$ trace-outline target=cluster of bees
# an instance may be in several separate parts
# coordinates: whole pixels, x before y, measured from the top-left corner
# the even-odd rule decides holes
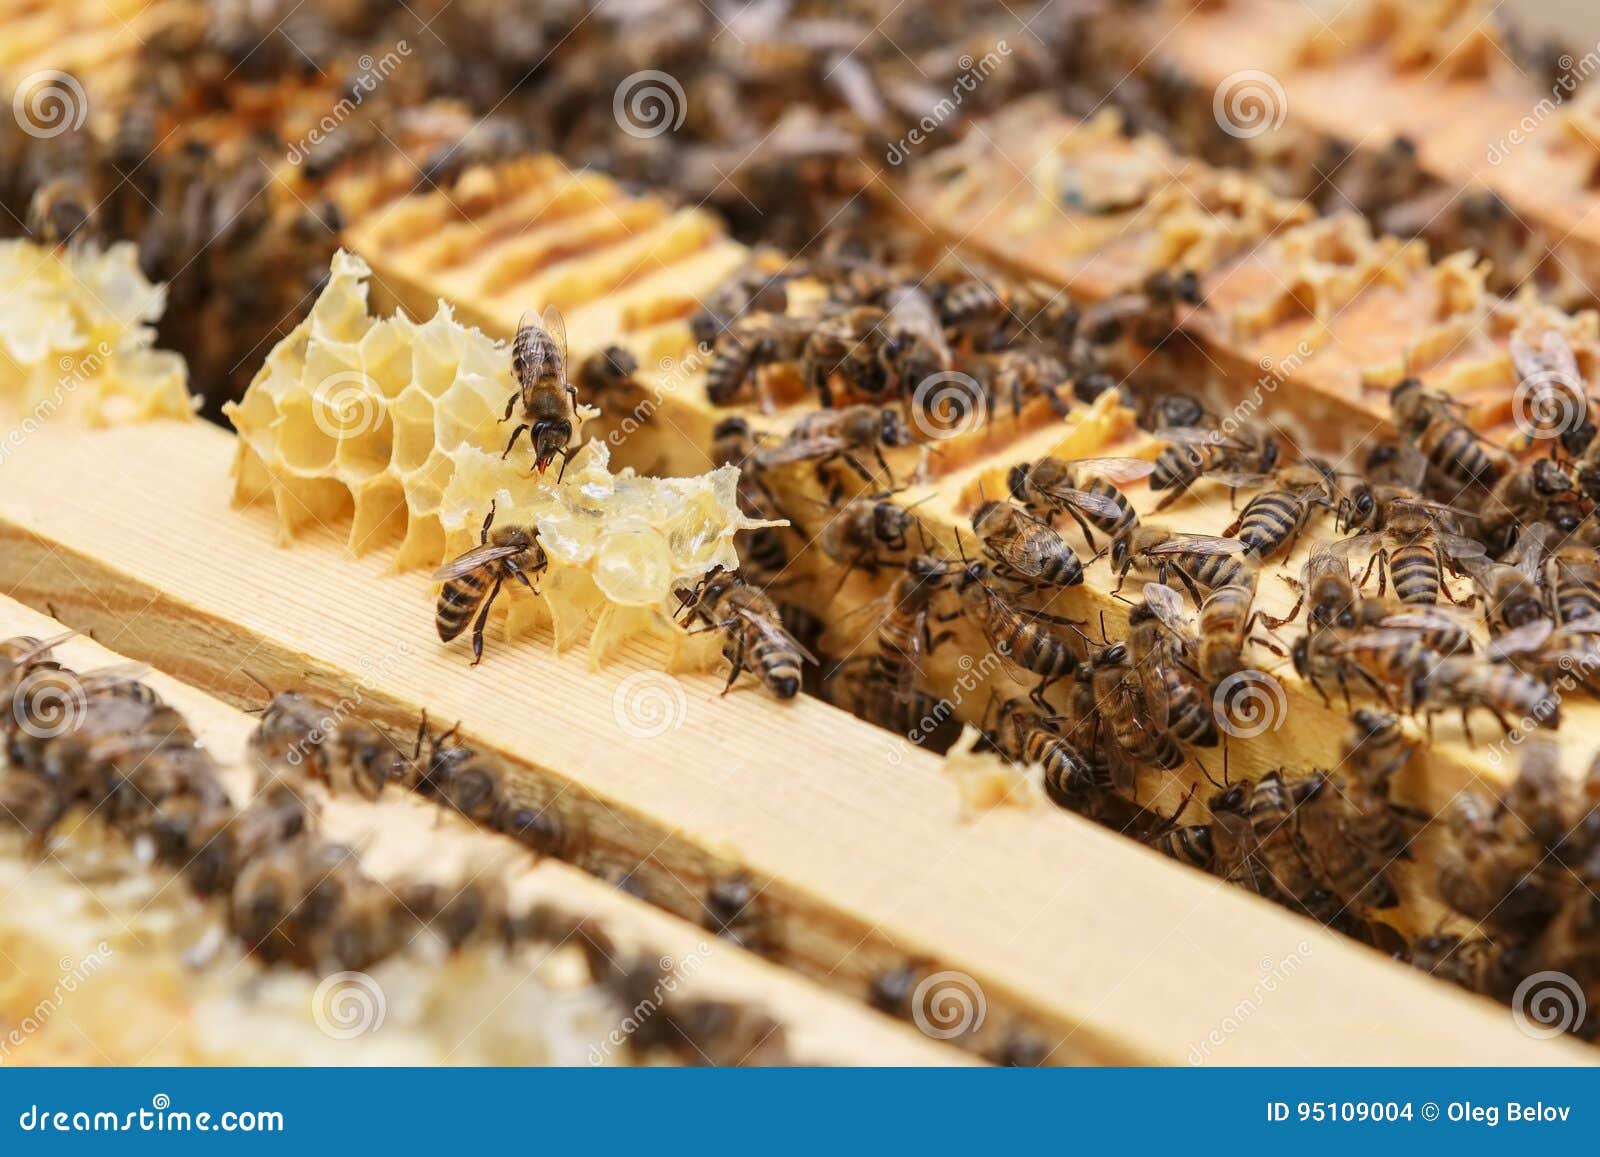
[[[1437,875],[1438,892],[1450,907],[1473,922],[1470,934],[1439,931],[1419,939],[1412,949],[1412,963],[1471,989],[1509,1001],[1525,978],[1538,973],[1564,973],[1590,997],[1600,990],[1600,908],[1594,890],[1600,859],[1600,759],[1591,764],[1582,780],[1576,782],[1562,767],[1553,741],[1538,736],[1524,744],[1519,775],[1498,800],[1472,788],[1459,794],[1443,817],[1450,838]],[[1570,1029],[1590,1040],[1600,1034],[1600,1015],[1591,1010]]]
[[[0,814],[42,849],[73,809],[94,813],[130,843],[140,861],[171,865],[198,895],[220,904],[226,929],[262,962],[322,972],[367,968],[404,950],[425,930],[453,951],[468,945],[579,944],[593,978],[625,1007],[661,1002],[662,966],[654,953],[620,951],[603,930],[549,904],[515,910],[498,879],[480,877],[446,882],[369,876],[355,851],[321,835],[315,781],[334,793],[375,800],[389,784],[411,790],[544,854],[572,852],[555,813],[513,801],[499,761],[423,728],[409,753],[379,728],[291,691],[273,696],[248,744],[255,777],[249,801],[233,802],[212,756],[179,713],[129,669],[76,673],[50,658],[63,637],[0,640],[0,690],[16,709],[5,714]],[[686,1063],[785,1063],[784,1027],[755,1006],[711,999],[670,997],[632,1040],[635,1050],[664,1050]],[[729,926],[749,921],[731,910],[720,913]]]
[[[711,379],[713,401],[759,403],[773,382],[798,381],[822,404],[776,437],[757,436],[742,415],[721,422],[711,457],[743,466],[749,512],[790,521],[790,529],[759,531],[741,548],[750,582],[782,598],[797,536],[845,573],[863,571],[883,579],[865,652],[823,666],[820,693],[861,717],[938,750],[952,742],[961,724],[929,675],[931,657],[970,630],[1030,693],[991,697],[981,723],[987,743],[1016,764],[1041,766],[1050,799],[1351,934],[1496,993],[1486,968],[1449,964],[1438,934],[1412,945],[1385,918],[1401,901],[1389,871],[1431,817],[1394,799],[1390,788],[1416,748],[1401,719],[1458,712],[1470,743],[1473,715],[1486,714],[1516,736],[1555,726],[1564,689],[1592,690],[1600,656],[1600,542],[1591,513],[1600,495],[1600,440],[1572,351],[1558,332],[1518,333],[1511,348],[1534,415],[1590,415],[1527,430],[1521,457],[1483,438],[1450,398],[1408,378],[1390,394],[1397,440],[1374,449],[1356,474],[1311,457],[1283,463],[1275,438],[1221,419],[1179,392],[1141,398],[1116,380],[1120,340],[1157,346],[1171,330],[1175,308],[1200,296],[1192,278],[1167,275],[1095,312],[1030,298],[1003,284],[922,275],[839,248],[781,274],[752,268],[729,280],[692,321],[719,356]],[[899,502],[894,464],[928,429],[915,408],[918,376],[955,369],[979,383],[987,422],[1004,421],[1037,397],[1067,409],[1117,388],[1161,447],[1155,458],[1036,459],[1010,468],[1005,494],[982,498],[949,555],[933,549],[913,503]],[[1257,646],[1352,713],[1339,771],[1282,769],[1253,780],[1217,780],[1200,756],[1230,739],[1217,699],[1233,680],[1255,674]],[[1185,534],[1142,521],[1122,488],[1141,480],[1161,495],[1155,513],[1175,507],[1202,482],[1247,494],[1222,535]],[[1133,575],[1145,580],[1121,640],[1054,611],[1053,600],[1084,581],[1085,568],[1104,557],[1121,589]],[[1203,824],[1138,806],[1152,772],[1174,773],[1190,763],[1215,784]],[[1314,523],[1315,544],[1290,582],[1298,599],[1281,618],[1255,605],[1261,567],[1288,556]],[[1515,842],[1510,803],[1479,808],[1472,831]],[[989,373],[1008,337],[1040,371],[1028,379]],[[777,601],[775,610],[820,651],[823,625]],[[1473,920],[1503,899],[1475,905],[1442,883],[1444,898]],[[787,290],[806,276],[827,289],[794,307]],[[1538,842],[1522,838],[1518,854],[1540,863]],[[1458,938],[1462,953],[1479,958],[1478,939]]]

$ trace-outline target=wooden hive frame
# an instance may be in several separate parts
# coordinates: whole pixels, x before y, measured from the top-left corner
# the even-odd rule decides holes
[[[11,902],[0,925],[0,943],[13,970],[0,990],[0,1021],[8,1028],[29,1018],[56,978],[59,960],[94,949],[85,932],[105,932],[116,994],[122,1026],[115,1032],[95,1031],[69,1004],[53,1032],[48,1020],[8,1051],[8,1059],[34,1063],[259,1063],[265,1060],[329,1064],[397,1062],[418,1042],[373,1036],[370,1049],[308,1031],[307,1051],[272,1055],[207,1037],[195,1023],[226,988],[265,983],[266,970],[224,951],[215,963],[197,967],[179,958],[198,946],[184,938],[203,926],[205,906],[165,869],[136,865],[131,855],[97,861],[56,850],[41,859],[8,832],[6,858]],[[380,871],[438,871],[446,880],[457,867],[475,863],[496,874],[521,903],[548,903],[581,917],[621,954],[639,952],[691,964],[673,975],[686,997],[754,1003],[782,1024],[791,1055],[800,1063],[941,1065],[964,1062],[964,1056],[905,1026],[886,1020],[560,862],[536,856],[415,796],[393,791],[371,802],[317,791],[323,831],[355,848]],[[230,790],[249,792],[243,751],[257,720],[174,678],[155,673],[149,684],[185,716],[201,740],[228,769]],[[0,598],[0,637],[61,635],[62,625],[9,599]],[[126,668],[125,658],[83,637],[62,644],[55,657],[79,671]],[[67,844],[90,848],[118,841],[91,815],[66,837]],[[176,928],[144,918],[151,907],[180,910]],[[418,1060],[448,1061],[467,1035]],[[131,878],[142,872],[152,877],[147,890]],[[463,968],[457,982],[470,987],[471,968]]]
[[[1414,146],[1417,165],[1443,189],[1450,205],[1470,190],[1489,190],[1500,197],[1542,250],[1534,274],[1569,300],[1593,302],[1600,279],[1600,226],[1592,214],[1600,144],[1595,132],[1594,93],[1580,87],[1598,68],[1592,47],[1582,44],[1550,63],[1562,73],[1545,79],[1515,63],[1490,6],[1409,5],[1373,0],[1346,6],[1329,21],[1305,6],[1263,0],[1170,0],[1131,20],[1118,13],[1117,35],[1134,47],[1134,70],[1165,68],[1193,83],[1197,117],[1225,85],[1241,93],[1240,147],[1246,156],[1294,145],[1339,142],[1369,156],[1379,154],[1402,136]],[[1259,110],[1271,124],[1249,120]]]

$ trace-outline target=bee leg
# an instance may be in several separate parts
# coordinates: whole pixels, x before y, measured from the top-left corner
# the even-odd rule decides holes
[[[557,482],[559,484],[564,476],[564,472],[568,462],[575,452],[573,449],[568,449],[561,452],[562,463],[558,471]]]
[[[737,642],[735,654],[731,660],[732,666],[726,683],[721,693],[724,696],[730,691],[738,677],[744,669],[745,656],[746,634],[740,629],[737,633]]]
[[[508,457],[518,438],[522,433],[526,431],[530,432],[530,439],[532,429],[531,425],[525,423],[517,426],[513,432],[502,455],[502,459]]]
[[[1059,677],[1045,677],[1030,694],[1029,699],[1046,712],[1051,710],[1050,705],[1044,695],[1045,692]]]
[[[492,499],[489,511],[482,525],[480,533],[480,545],[487,545],[489,532],[496,515],[496,508],[497,500]]]
[[[472,646],[474,657],[471,665],[476,666],[481,662],[484,644],[484,635],[490,611],[503,583],[503,575],[498,575],[475,621],[472,637]]]
[[[1096,550],[1095,540],[1091,527],[1085,518],[1073,507],[1069,505],[1065,509],[1083,532],[1088,549],[1092,551]],[[1053,509],[1047,512],[1046,524],[1053,526],[1053,518],[1057,512]]]
[[[521,390],[513,392],[508,400],[502,420],[502,422],[509,420],[521,395]]]

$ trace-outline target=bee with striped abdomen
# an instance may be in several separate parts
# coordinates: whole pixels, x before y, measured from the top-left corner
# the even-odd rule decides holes
[[[1110,546],[1111,567],[1119,576],[1118,591],[1123,584],[1129,571],[1137,566],[1143,571],[1156,573],[1157,581],[1168,586],[1168,576],[1177,576],[1198,604],[1203,598],[1202,590],[1253,583],[1253,570],[1237,556],[1245,545],[1239,539],[1202,535],[1177,534],[1158,528],[1135,525],[1118,535]]]
[[[1072,461],[1048,457],[1013,466],[1008,481],[1011,496],[1035,514],[1043,514],[1048,520],[1061,510],[1072,516],[1082,530],[1091,551],[1095,546],[1091,525],[1114,537],[1126,531],[1139,521],[1133,507],[1117,486],[1150,476],[1155,464],[1136,458],[1101,458]]]
[[[1243,429],[1225,435],[1221,430],[1201,427],[1166,427],[1154,431],[1154,435],[1168,443],[1158,455],[1149,481],[1150,489],[1171,491],[1156,506],[1157,511],[1164,510],[1180,499],[1202,477],[1211,477],[1233,489],[1258,483],[1261,476],[1270,474],[1276,467],[1279,449],[1276,438]]]
[[[981,504],[972,516],[972,527],[985,552],[995,560],[994,574],[1000,578],[1040,587],[1065,587],[1079,585],[1083,580],[1083,566],[1069,544],[1045,522],[1028,514],[1009,502],[990,500]]]
[[[797,642],[783,626],[779,613],[769,596],[745,583],[738,575],[718,569],[711,571],[694,590],[680,590],[677,595],[684,608],[684,621],[704,624],[704,628],[723,632],[723,653],[732,666],[723,694],[731,688],[741,672],[750,668],[777,699],[792,699],[801,688],[803,663],[818,661]]]
[[[439,569],[432,578],[443,584],[436,608],[436,625],[440,639],[446,643],[454,640],[472,623],[473,666],[481,661],[485,628],[491,608],[506,579],[515,579],[537,594],[537,588],[528,574],[537,574],[548,568],[548,558],[539,543],[537,527],[504,526],[490,534],[495,515],[495,503],[491,502],[490,510],[482,526],[479,545]]]
[[[1453,490],[1475,486],[1490,487],[1501,477],[1502,467],[1489,453],[1482,440],[1464,421],[1460,405],[1443,393],[1427,390],[1418,378],[1406,378],[1394,386],[1389,397],[1394,425],[1426,461],[1429,469],[1448,482]]]
[[[1245,553],[1259,560],[1268,557],[1287,545],[1292,551],[1294,542],[1314,512],[1320,508],[1332,509],[1338,491],[1332,468],[1318,459],[1308,459],[1302,463],[1280,470],[1274,479],[1275,487],[1257,494],[1249,500],[1236,521],[1223,532],[1225,536],[1238,538],[1245,543]]]
[[[572,452],[571,447],[579,421],[576,387],[567,380],[567,344],[564,322],[555,306],[547,306],[539,324],[520,323],[512,344],[512,363],[519,388],[509,398],[502,421],[508,421],[520,402],[524,420],[515,427],[502,456],[508,456],[522,432],[528,433],[535,452],[535,468],[542,474],[557,456],[563,457],[562,472]]]
[[[991,647],[1014,665],[1042,678],[1030,698],[1044,710],[1050,710],[1043,694],[1050,686],[1078,669],[1079,655],[1064,636],[1050,629],[1050,625],[1066,625],[1076,630],[1080,624],[1059,617],[1017,608],[985,581],[986,569],[982,564],[969,564],[956,582],[964,613],[977,624]]]

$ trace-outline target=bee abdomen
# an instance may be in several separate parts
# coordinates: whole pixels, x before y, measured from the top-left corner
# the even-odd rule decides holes
[[[802,677],[802,659],[797,650],[786,641],[774,640],[763,638],[756,643],[754,650],[754,664],[767,688],[779,699],[793,698],[800,689]]]
[[[1194,687],[1175,674],[1168,672],[1167,677],[1169,699],[1167,726],[1177,739],[1190,746],[1215,747],[1219,740],[1215,719],[1208,698],[1198,693]]]
[[[1243,512],[1237,537],[1246,544],[1246,551],[1259,558],[1272,553],[1285,543],[1298,529],[1304,508],[1297,500],[1287,495],[1274,493],[1259,496],[1251,500]]]
[[[1418,547],[1403,547],[1392,554],[1390,561],[1390,575],[1397,595],[1404,604],[1437,604],[1440,592],[1437,560],[1433,549]]]
[[[1180,862],[1205,870],[1210,870],[1216,859],[1210,824],[1199,824],[1178,827],[1154,839],[1151,846],[1166,855]]]
[[[448,642],[458,637],[467,626],[481,603],[490,581],[486,574],[472,573],[449,581],[441,589],[436,611],[436,625],[441,641]]]
[[[1086,491],[1108,500],[1117,505],[1119,513],[1115,517],[1101,514],[1088,514],[1089,521],[1100,529],[1113,536],[1122,532],[1136,524],[1137,516],[1133,507],[1117,488],[1101,479],[1096,478],[1089,482]]]
[[[1189,447],[1167,446],[1158,455],[1149,479],[1149,485],[1152,490],[1168,489],[1174,486],[1186,486],[1194,481],[1203,466],[1203,460],[1196,451]]]

